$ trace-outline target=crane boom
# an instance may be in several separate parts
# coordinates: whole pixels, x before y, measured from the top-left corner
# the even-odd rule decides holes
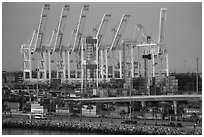
[[[146,43],[150,44],[152,39],[152,37],[142,28],[144,28],[141,24],[137,24],[137,27],[145,38],[146,38]]]
[[[95,37],[96,37],[98,41],[98,45],[100,48],[100,43],[102,40],[104,36],[104,34],[106,31],[109,21],[109,20],[111,16],[110,14],[104,14],[103,18],[102,19],[100,24],[99,29],[98,29]]]
[[[66,24],[68,14],[70,7],[69,5],[64,5],[64,8],[62,10],[59,23],[58,25],[57,32],[55,40],[54,48],[54,52],[58,52],[60,51],[62,46],[62,41],[64,32],[65,22]]]
[[[111,45],[110,50],[114,50],[118,48],[117,47],[121,39],[123,33],[127,25],[127,23],[129,19],[130,15],[128,14],[123,14],[122,19],[121,17],[120,23],[117,29],[116,33],[112,42],[111,41]]]
[[[37,33],[37,39],[36,37],[34,52],[40,52],[42,50],[42,46],[44,33],[45,28],[48,16],[48,12],[50,8],[50,5],[49,4],[45,4],[43,8],[42,9],[40,20],[40,22],[38,26]]]
[[[158,45],[159,65],[159,76],[161,77],[162,70],[163,64],[164,59],[162,58],[165,58],[166,67],[166,75],[169,76],[168,63],[168,56],[167,49],[165,45],[164,38],[165,38],[164,31],[165,26],[166,22],[166,18],[167,10],[166,8],[161,8],[160,11],[160,16],[159,31],[159,36],[158,43],[159,47]],[[165,54],[165,57],[164,56]]]
[[[69,54],[73,53],[72,52],[73,46],[72,44],[74,43],[73,40],[74,42],[74,37],[76,33],[76,29],[73,29],[71,34],[70,39],[68,43],[68,47],[67,45]]]
[[[164,53],[164,51],[165,53],[167,49],[166,48],[164,44],[164,30],[166,22],[166,18],[167,10],[166,8],[161,8],[160,12],[160,16],[159,29],[159,33],[158,46],[159,44],[158,48],[158,52],[160,55]]]
[[[79,20],[77,27],[77,30],[75,36],[74,45],[72,49],[72,52],[75,52],[79,50],[80,48],[80,46],[82,35],[83,30],[87,15],[87,13],[89,9],[89,5],[84,5],[84,6],[81,10],[81,12]]]
[[[160,12],[160,17],[159,32],[159,36],[158,43],[163,44],[164,40],[164,29],[166,21],[166,20],[167,9],[166,8],[162,8]]]

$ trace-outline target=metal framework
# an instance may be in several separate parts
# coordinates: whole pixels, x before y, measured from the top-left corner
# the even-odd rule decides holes
[[[38,74],[37,78],[44,79],[45,81],[46,77],[46,57],[43,51],[44,51],[43,41],[44,37],[44,33],[47,20],[48,16],[48,13],[50,9],[50,5],[46,3],[42,9],[41,13],[40,22],[36,31],[35,29],[34,31],[31,38],[30,44],[26,44],[22,45],[23,57],[24,80],[27,80],[27,74],[29,75],[28,79],[31,80],[32,78],[32,54],[35,54],[36,52],[37,58],[37,70]]]
[[[166,72],[166,76],[169,76],[168,60],[168,56],[167,49],[165,45],[165,29],[166,19],[167,9],[165,8],[161,8],[160,12],[160,16],[159,31],[159,37],[158,42],[159,48],[158,46],[159,60],[159,74],[161,78],[161,74],[163,70],[164,67]],[[166,64],[166,66],[163,65]]]
[[[81,52],[81,76],[82,74],[81,81],[81,91],[82,95],[88,94],[86,93],[87,87],[87,83],[91,83],[92,86],[90,87],[93,89],[97,89],[98,85],[97,68],[97,49],[97,39],[96,39],[91,36],[89,36],[82,39]]]
[[[70,6],[68,5],[64,5],[63,9],[62,10],[60,18],[56,32],[56,34],[54,46],[53,53],[54,51],[57,55],[57,79],[61,78],[61,79],[65,80],[66,78],[66,68],[65,55],[65,51],[63,51],[63,38],[65,26],[67,19],[68,13],[69,15]]]
[[[107,55],[109,51],[111,51],[113,60],[113,78],[115,78],[115,75],[114,70],[115,72],[114,66],[115,68],[114,55],[116,50],[118,51],[122,49],[119,49],[119,46],[122,39],[122,37],[126,28],[130,15],[131,14],[123,14],[123,15],[117,28],[114,37],[111,42],[110,47],[107,47],[106,51],[105,49],[106,65],[106,74],[108,71],[108,62]],[[122,56],[121,54],[123,53],[119,52],[120,55],[118,56]],[[108,77],[106,77],[106,80],[108,80]],[[122,62],[122,60],[119,61]],[[119,70],[122,71],[122,69]],[[122,74],[121,71],[120,74]],[[120,76],[121,78],[123,77],[121,76]],[[120,68],[122,67],[121,65]]]
[[[71,56],[74,52],[76,56],[76,61],[77,67],[76,72],[77,74],[77,70],[81,72],[81,76],[82,77],[78,76],[82,83],[82,88],[84,85],[84,79],[90,77],[91,73],[90,69],[86,71],[88,65],[96,65],[94,72],[94,76],[97,88],[100,80],[109,81],[108,73],[108,69],[109,61],[112,60],[113,71],[113,77],[111,78],[116,78],[115,72],[119,72],[119,78],[126,78],[127,71],[131,71],[130,75],[132,79],[135,75],[135,68],[134,55],[135,57],[134,48],[137,47],[138,49],[138,62],[139,76],[140,74],[140,63],[139,59],[140,53],[140,48],[143,47],[146,55],[151,54],[151,58],[152,64],[148,59],[144,59],[144,76],[148,78],[148,71],[151,71],[148,66],[151,64],[153,78],[155,77],[156,71],[155,63],[158,58],[158,67],[159,75],[163,74],[164,69],[167,77],[168,75],[168,55],[167,50],[165,44],[165,29],[167,9],[163,7],[160,11],[159,37],[158,42],[155,42],[150,35],[146,32],[141,24],[137,24],[136,28],[139,32],[141,36],[141,41],[134,39],[135,33],[132,40],[126,39],[122,39],[128,22],[130,17],[130,14],[123,14],[118,25],[112,30],[113,34],[113,37],[109,39],[111,44],[104,45],[102,42],[106,32],[111,16],[108,12],[104,14],[100,23],[98,27],[94,28],[94,32],[92,39],[97,43],[91,43],[87,41],[88,37],[83,36],[83,32],[89,9],[89,5],[84,5],[81,10],[77,26],[72,32],[68,45],[63,44],[64,31],[70,8],[67,4],[63,6],[58,24],[56,28],[52,33],[46,42],[44,42],[44,34],[50,8],[50,4],[45,4],[41,12],[40,21],[36,29],[35,29],[27,42],[21,46],[21,49],[23,61],[23,74],[24,80],[32,80],[32,69],[36,66],[32,59],[35,58],[37,65],[37,78],[44,81],[52,79],[51,70],[52,70],[51,65],[52,61],[51,57],[55,55],[57,56],[56,62],[57,78],[63,80],[61,81],[71,80],[70,76],[70,54]],[[129,70],[126,69],[126,63],[129,56]],[[93,59],[91,54],[95,54]],[[74,78],[77,78],[76,73]],[[92,60],[90,64],[89,60]],[[120,42],[123,40],[123,43]]]
[[[84,5],[84,6],[81,10],[80,16],[79,19],[77,26],[77,29],[75,30],[73,30],[72,35],[75,35],[74,40],[74,42],[73,47],[70,42],[69,45],[69,47],[67,55],[68,62],[68,66],[70,66],[70,64],[69,60],[70,56],[69,55],[73,53],[75,53],[76,57],[77,69],[81,69],[81,52],[80,54],[81,46],[81,42],[83,34],[84,26],[86,21],[88,10],[89,12],[89,5]],[[75,78],[77,78],[77,72],[76,70]],[[70,74],[70,70],[68,70],[69,75]],[[71,38],[70,41],[71,42]],[[71,37],[72,39],[72,36]]]
[[[95,38],[97,39],[96,54],[97,59],[96,57],[97,71],[96,69],[97,73],[96,71],[97,82],[97,86],[98,86],[99,72],[99,57],[100,59],[100,72],[102,73],[100,73],[102,80],[104,77],[104,73],[103,73],[104,71],[103,66],[104,68],[103,61],[103,48],[101,48],[101,42],[103,39],[105,33],[107,29],[108,24],[111,16],[109,13],[108,13],[104,14],[104,15],[98,28],[94,29],[96,30],[96,33],[94,37]]]

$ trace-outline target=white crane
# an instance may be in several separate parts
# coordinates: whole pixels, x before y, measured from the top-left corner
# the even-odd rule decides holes
[[[124,14],[123,15],[118,26],[116,30],[116,32],[112,41],[111,42],[110,47],[108,47],[105,49],[106,67],[106,80],[108,80],[108,58],[107,60],[108,51],[112,51],[113,58],[114,56],[114,51],[117,50],[118,50],[119,46],[120,43],[125,30],[130,16],[130,14],[126,14],[128,13]],[[114,61],[113,64],[113,79],[115,74],[114,73]],[[119,50],[119,53],[121,57],[122,55],[121,50]],[[120,60],[121,63],[119,64],[122,64],[122,60]],[[122,69],[119,70],[122,72]],[[120,68],[122,67],[121,65]]]
[[[146,39],[145,39],[144,43],[139,44],[136,46],[141,47],[146,47],[146,55],[143,55],[145,63],[144,62],[145,70],[145,76],[148,80],[148,73],[147,69],[148,65],[147,61],[148,59],[152,59],[152,67],[153,73],[152,71],[153,77],[153,83],[155,83],[155,65],[156,65],[155,61],[155,57],[159,56],[158,57],[159,61],[158,60],[159,66],[159,76],[161,81],[161,74],[163,70],[164,57],[165,55],[166,61],[166,76],[170,75],[168,74],[168,55],[167,50],[165,46],[164,37],[164,29],[166,20],[166,16],[167,10],[166,8],[162,8],[160,11],[160,16],[159,33],[159,38],[158,43],[155,42],[149,34],[145,32],[142,25],[138,24],[137,27]],[[148,56],[147,54],[148,51]],[[148,50],[147,48],[148,46]]]
[[[96,35],[95,33],[94,38],[98,39],[97,40],[96,49],[96,59],[97,63],[96,61],[97,67],[96,73],[97,81],[97,87],[98,85],[98,78],[99,78],[98,74],[99,58],[98,58],[100,54],[100,59],[101,59],[100,64],[101,74],[102,80],[104,75],[103,72],[103,49],[101,49],[101,42],[107,29],[107,28],[109,21],[109,20],[111,16],[109,13],[105,13],[103,17],[98,28],[94,29],[96,30]],[[100,53],[99,52],[100,50]]]
[[[148,60],[151,60],[152,58],[153,62],[153,78],[155,78],[155,69],[154,64],[155,66],[154,57],[154,53],[151,52],[154,50],[150,50],[155,48],[152,46],[157,46],[157,45],[149,34],[145,31],[143,26],[141,24],[137,24],[137,27],[138,29],[142,34],[145,38],[144,42],[143,40],[142,43],[137,45],[139,47],[145,47],[145,52],[142,56],[144,60],[144,69],[145,85],[145,90],[147,90],[147,94],[151,94],[149,92],[149,84],[150,84],[149,82],[150,78],[149,80],[148,69],[149,71],[148,67],[149,66],[148,64]]]
[[[28,46],[27,44],[23,46],[22,44],[22,47],[23,51],[26,51],[22,54],[24,54],[23,58],[24,66],[23,64],[24,72],[24,79],[26,76],[28,72],[29,74],[30,81],[32,78],[32,54],[36,53],[38,58],[37,61],[38,61],[37,64],[38,68],[37,69],[38,74],[37,74],[38,76],[40,71],[40,78],[42,78],[46,79],[46,56],[43,51],[44,51],[44,47],[43,42],[45,28],[48,16],[48,13],[50,9],[50,5],[49,4],[45,4],[41,12],[40,23],[38,24],[38,28],[35,30],[33,32],[30,43]],[[39,76],[36,77],[39,78]]]
[[[84,27],[84,25],[86,20],[87,14],[89,10],[89,5],[84,5],[84,6],[81,11],[80,17],[77,25],[77,29],[75,35],[74,45],[72,49],[72,52],[78,52],[80,49],[81,40]]]
[[[32,61],[31,52],[31,48],[30,48],[32,44],[33,40],[36,35],[36,30],[34,30],[31,36],[25,44],[21,45],[21,49],[23,64],[23,79],[26,80],[31,80],[32,78]]]
[[[71,39],[70,40],[67,51],[68,52],[67,56],[68,62],[68,76],[70,73],[70,54],[72,54],[74,52],[76,55],[77,64],[77,68],[81,68],[78,66],[81,66],[81,56],[80,52],[81,48],[81,41],[83,33],[85,21],[86,21],[87,14],[89,10],[89,5],[84,5],[82,9],[81,10],[80,16],[79,19],[77,26],[77,28],[72,31]],[[71,42],[73,37],[73,35],[74,37],[74,43],[73,46]],[[77,71],[76,72],[77,74]],[[76,79],[76,76],[75,77]]]
[[[68,5],[64,5],[64,6],[61,12],[60,18],[57,29],[54,31],[56,31],[55,35],[56,33],[54,44],[53,52],[57,53],[57,77],[58,79],[61,78],[64,80],[66,79],[66,72],[65,55],[65,51],[63,51],[63,41],[64,31],[67,19],[68,13],[69,15],[70,6]],[[61,75],[62,73],[62,77]],[[50,59],[49,60],[50,62]]]
[[[35,43],[34,52],[36,52],[38,57],[37,62],[38,60],[38,67],[37,72],[38,70],[38,74],[37,78],[44,78],[45,81],[46,79],[46,73],[47,75],[46,68],[46,55],[44,51],[44,47],[43,42],[45,27],[47,22],[48,14],[49,8],[50,10],[50,5],[48,4],[47,3],[42,11],[41,17],[37,32],[37,37]]]

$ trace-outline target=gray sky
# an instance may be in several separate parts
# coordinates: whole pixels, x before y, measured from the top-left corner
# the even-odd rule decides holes
[[[76,26],[79,17],[80,11],[84,4],[89,4],[89,11],[87,20],[85,25],[84,34],[87,35],[92,28],[100,22],[104,13],[108,11],[112,14],[111,19],[104,40],[108,39],[110,29],[118,23],[124,12],[128,12],[131,16],[123,38],[132,38],[136,24],[142,24],[147,32],[151,34],[155,40],[158,40],[159,20],[160,8],[167,8],[166,39],[165,37],[166,44],[169,54],[169,67],[170,71],[183,72],[185,65],[185,70],[192,72],[196,70],[196,57],[199,57],[199,71],[202,71],[202,2],[192,3],[159,3],[157,2],[153,3],[145,2],[147,3],[131,2],[103,2],[89,3],[81,2],[79,3],[70,3],[70,13],[66,25],[65,36],[65,40],[69,40],[71,34],[71,30]],[[12,71],[15,70],[22,70],[22,62],[20,50],[20,46],[26,42],[31,35],[32,32],[39,22],[41,10],[45,3],[10,3],[3,3],[2,5],[2,70]],[[48,37],[56,26],[58,22],[61,10],[65,3],[50,3],[51,7],[46,28],[45,39],[49,38]]]

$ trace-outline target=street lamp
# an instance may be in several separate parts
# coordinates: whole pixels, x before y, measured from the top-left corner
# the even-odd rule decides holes
[[[38,101],[38,95],[39,89],[38,85],[39,77],[39,68],[36,69],[37,73],[37,103]]]
[[[186,60],[184,60],[184,74],[185,72],[185,64]]]
[[[130,106],[129,104],[130,108],[130,119],[132,119],[132,111],[131,113],[132,103],[131,97],[132,95],[131,94],[133,87],[132,79],[133,80],[132,78],[131,80],[130,93],[129,92],[130,100]]]
[[[198,95],[198,60],[199,58],[197,56],[196,61],[197,66],[196,64],[197,67],[196,72],[196,92]]]
[[[31,95],[29,87],[29,83],[26,83],[27,89],[27,90],[29,93],[29,100],[31,103]]]

